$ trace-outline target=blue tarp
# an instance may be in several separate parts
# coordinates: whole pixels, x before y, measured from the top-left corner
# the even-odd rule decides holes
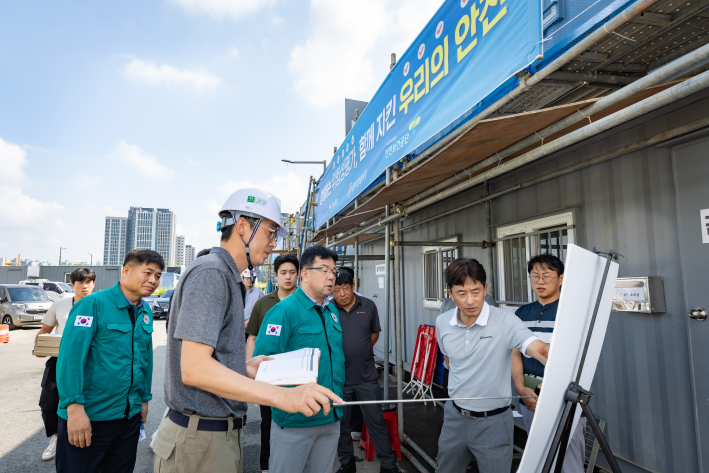
[[[338,150],[320,181],[317,193],[316,228],[321,226],[376,180],[386,168],[405,156],[418,154],[476,114],[518,83],[514,75],[541,57],[541,2],[524,0],[447,0],[440,8],[392,70]]]

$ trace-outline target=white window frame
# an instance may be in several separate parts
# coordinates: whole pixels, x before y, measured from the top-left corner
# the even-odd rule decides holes
[[[573,227],[567,229],[568,244],[572,244],[576,243],[576,235],[573,209],[555,214],[519,222],[512,224],[499,227],[496,230],[496,237],[498,240],[509,236],[527,234],[536,232],[540,230],[552,227]],[[497,260],[498,268],[496,272],[498,279],[497,284],[498,300],[505,301],[506,297],[506,291],[505,256],[501,241],[497,241]],[[525,261],[529,261],[532,256],[532,239],[537,238],[537,235],[531,235],[525,239]],[[527,277],[527,292],[529,301],[535,301],[534,296],[529,279]],[[519,305],[501,303],[502,307],[514,308]]]
[[[441,294],[442,298],[425,298],[427,284],[426,277],[427,277],[425,260],[427,254],[436,253],[436,270],[437,285],[441,288],[445,286],[444,279],[444,274],[442,266],[442,251],[453,250],[454,259],[458,258],[458,247],[449,243],[456,243],[460,240],[458,236],[440,240],[441,245],[435,246],[428,246],[422,247],[422,271],[423,275],[422,279],[423,285],[422,284],[423,304],[424,308],[431,309],[440,309],[445,299],[445,293]]]

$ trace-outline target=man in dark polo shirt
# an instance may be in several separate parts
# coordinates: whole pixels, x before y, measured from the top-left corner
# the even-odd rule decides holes
[[[382,390],[379,384],[377,371],[374,362],[373,346],[379,338],[380,326],[377,308],[373,301],[354,293],[354,279],[348,271],[340,271],[335,282],[334,301],[339,313],[343,336],[343,346],[345,357],[345,383],[343,397],[344,401],[364,401],[381,399]],[[360,406],[368,432],[375,447],[377,457],[380,462],[380,472],[400,472],[396,463],[396,457],[391,448],[387,427],[382,414],[382,406],[378,404]],[[345,407],[340,427],[340,436],[338,444],[338,457],[342,466],[337,473],[356,473],[356,466],[350,428],[351,407]]]
[[[275,278],[278,288],[260,299],[254,305],[246,330],[248,337],[246,349],[246,360],[251,359],[255,348],[256,338],[268,311],[281,301],[295,292],[297,288],[297,283],[299,264],[298,258],[292,254],[286,254],[277,256],[273,262]],[[261,423],[260,467],[263,472],[269,471],[270,447],[270,437],[272,416],[270,406],[260,405]]]
[[[528,263],[528,271],[533,292],[537,297],[537,301],[518,308],[516,314],[535,335],[545,342],[550,342],[554,329],[564,272],[564,264],[558,257],[548,254],[534,256]],[[512,361],[512,379],[517,393],[521,396],[534,396],[534,387],[543,385],[540,381],[544,376],[545,366],[533,358],[523,358],[519,351],[514,350]],[[582,415],[573,434],[572,434],[562,468],[562,473],[584,473],[585,445],[584,436],[587,419]],[[520,403],[519,410],[527,430],[529,433],[534,418],[537,402],[537,398],[526,398]]]

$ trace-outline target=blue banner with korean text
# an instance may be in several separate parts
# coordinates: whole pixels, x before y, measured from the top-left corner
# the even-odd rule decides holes
[[[542,56],[542,21],[541,0],[449,0],[444,3],[390,72],[338,150],[320,181],[317,192],[316,228],[320,227],[378,178],[386,168],[424,144],[433,144],[432,138],[461,118],[512,76]]]

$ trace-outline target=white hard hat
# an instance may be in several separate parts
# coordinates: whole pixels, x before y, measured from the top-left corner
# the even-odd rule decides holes
[[[235,223],[239,216],[241,215],[270,220],[277,224],[277,236],[284,237],[288,234],[281,221],[281,203],[279,199],[270,193],[256,188],[243,188],[236,191],[228,197],[220,212],[221,228]],[[233,214],[233,217],[222,217],[222,212],[229,212]]]
[[[241,277],[244,278],[251,278],[252,276],[251,272],[249,269],[245,269],[241,274]]]

